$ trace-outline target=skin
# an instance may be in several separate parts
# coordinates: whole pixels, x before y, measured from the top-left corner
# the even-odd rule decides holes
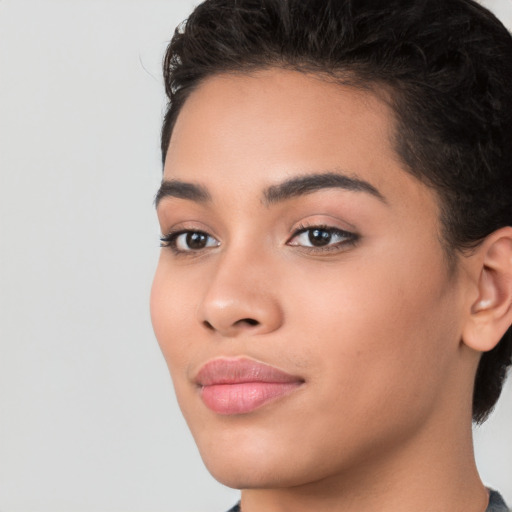
[[[162,234],[181,229],[208,233],[210,247],[178,253],[163,246],[150,299],[154,329],[171,374],[180,406],[209,471],[222,483],[242,490],[243,512],[318,511],[484,511],[488,496],[474,465],[471,435],[471,393],[479,351],[462,340],[472,325],[484,256],[459,257],[455,271],[448,266],[440,239],[439,209],[436,194],[408,173],[391,145],[394,126],[392,111],[376,95],[325,82],[311,75],[271,68],[248,75],[219,75],[208,79],[193,92],[182,109],[172,135],[163,178],[201,185],[211,197],[206,201],[164,196],[157,208]],[[305,382],[296,391],[247,414],[222,416],[205,407],[193,377],[204,363],[220,356],[252,358],[301,377]],[[263,197],[267,188],[304,174],[322,174],[328,171],[366,181],[382,196],[363,190],[325,188],[270,204]],[[308,233],[297,235],[297,230],[320,225],[355,233],[357,240],[337,238],[324,251],[308,246]]]

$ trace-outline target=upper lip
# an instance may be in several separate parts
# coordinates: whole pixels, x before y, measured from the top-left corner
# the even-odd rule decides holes
[[[304,379],[286,372],[275,367],[261,362],[246,358],[218,358],[204,364],[199,370],[194,380],[198,385],[203,386],[226,384],[237,384],[251,382],[286,383],[295,382],[304,382]]]

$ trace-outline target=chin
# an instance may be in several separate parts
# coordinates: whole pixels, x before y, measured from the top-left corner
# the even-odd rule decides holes
[[[235,463],[229,467],[219,465],[217,462],[212,465],[206,464],[207,469],[216,480],[225,486],[235,489],[247,489],[270,488],[281,487],[270,476],[269,471],[259,470],[251,465],[244,464],[240,465]]]
[[[297,440],[293,433],[273,432],[267,428],[263,429],[254,428],[240,429],[226,427],[206,436],[204,431],[195,438],[205,466],[214,478],[225,486],[237,489],[267,489],[300,486],[325,478],[330,474],[332,461],[315,442],[305,442],[305,439]]]
[[[297,451],[283,440],[281,436],[267,429],[263,432],[257,428],[237,428],[232,425],[221,428],[193,433],[202,458],[206,467],[213,477],[222,484],[235,489],[266,488],[274,488],[299,484],[301,479],[299,475],[301,463],[297,458]]]
[[[274,460],[270,457],[260,454],[256,459],[248,460],[242,460],[238,458],[235,460],[223,460],[217,459],[210,462],[207,458],[203,459],[208,470],[215,479],[225,486],[236,489],[266,489],[286,487],[291,487],[302,484],[311,479],[311,475],[301,478],[299,469],[294,466],[292,459],[284,462]]]

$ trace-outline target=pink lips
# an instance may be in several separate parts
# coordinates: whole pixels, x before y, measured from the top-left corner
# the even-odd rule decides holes
[[[195,380],[201,388],[201,398],[207,407],[218,414],[229,415],[249,413],[267,403],[292,392],[304,382],[301,378],[291,375],[276,368],[250,359],[230,359],[221,358],[212,361],[204,365],[200,370]]]

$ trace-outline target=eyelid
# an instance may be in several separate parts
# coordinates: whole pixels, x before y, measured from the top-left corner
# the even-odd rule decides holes
[[[211,249],[219,246],[220,242],[217,237],[208,232],[207,230],[195,227],[176,227],[168,231],[160,237],[161,244],[159,245],[163,248],[170,248],[174,254],[178,256],[184,255],[185,256],[197,256]],[[211,239],[215,240],[217,243],[214,245],[207,245],[202,248],[185,250],[177,248],[177,241],[179,237],[185,234],[189,234],[191,233],[201,234]]]
[[[356,233],[331,224],[312,220],[304,221],[295,228],[287,240],[286,245],[311,253],[319,253],[331,251],[335,251],[342,252],[359,240],[360,236]],[[199,256],[221,245],[219,238],[211,233],[213,231],[206,227],[195,225],[191,227],[188,223],[179,224],[167,231],[160,238],[162,248],[169,248],[176,256]],[[327,232],[332,236],[337,236],[342,239],[334,242],[330,240],[324,245],[318,245],[302,243],[294,243],[293,241],[301,235],[315,229]],[[186,249],[180,249],[177,242],[180,236],[194,233],[203,235],[208,238],[205,247],[190,247]],[[186,241],[187,245],[191,241]],[[210,243],[213,239],[214,243]]]
[[[317,253],[331,251],[342,251],[348,247],[353,245],[360,239],[360,235],[352,231],[349,231],[335,226],[318,223],[313,223],[310,225],[301,224],[296,228],[286,243],[290,246],[294,247],[298,247],[305,251]],[[294,239],[307,232],[315,229],[328,232],[335,235],[339,235],[345,239],[335,243],[330,243],[324,246],[305,245],[295,244],[291,243]]]
[[[161,238],[165,238],[177,234],[192,232],[201,232],[216,239],[220,238],[215,234],[215,230],[210,226],[199,220],[193,218],[185,221],[172,221],[168,218],[166,222],[161,222],[160,226],[162,235]]]

